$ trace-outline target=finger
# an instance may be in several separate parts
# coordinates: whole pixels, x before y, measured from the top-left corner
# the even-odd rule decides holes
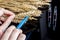
[[[3,36],[1,40],[8,40],[11,34],[15,28],[15,26],[10,26],[6,31]]]
[[[8,10],[2,8],[2,10],[4,13],[5,14],[10,15],[14,15],[15,17],[14,13]]]
[[[4,22],[0,28],[0,30],[4,31],[9,25],[14,18],[15,16],[15,14],[7,10],[3,9],[4,13],[11,15],[10,16],[10,18],[9,16],[5,22]]]
[[[1,25],[0,30],[4,31],[10,24],[14,17],[13,16],[9,16],[11,17],[7,17],[9,18]]]
[[[0,16],[2,16],[4,14],[2,10],[2,8],[0,8]]]
[[[25,40],[26,36],[27,35],[21,34],[20,34],[18,38],[18,40]]]
[[[15,29],[11,35],[9,39],[10,40],[16,40],[18,36],[18,35],[22,33],[22,30],[18,29]]]
[[[0,39],[3,33],[0,29]]]
[[[4,17],[0,17],[0,24],[2,24],[6,19]]]
[[[1,22],[2,21],[5,21],[7,19],[3,17],[0,17]]]

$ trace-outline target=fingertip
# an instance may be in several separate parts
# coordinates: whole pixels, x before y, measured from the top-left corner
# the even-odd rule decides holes
[[[15,15],[14,13],[13,15],[11,15],[14,20]]]
[[[18,38],[18,40],[25,40],[26,39],[26,35],[24,34],[20,34]]]
[[[16,28],[13,24],[12,26],[11,24],[10,29],[16,29]]]
[[[13,25],[9,26],[12,27],[17,28]]]
[[[23,37],[26,38],[26,35],[24,34],[19,35]]]
[[[13,17],[15,17],[15,14],[13,14]]]
[[[13,31],[18,32],[21,34],[22,32],[22,30],[20,29],[16,29]]]
[[[20,29],[19,30],[20,30],[20,33],[24,32]]]

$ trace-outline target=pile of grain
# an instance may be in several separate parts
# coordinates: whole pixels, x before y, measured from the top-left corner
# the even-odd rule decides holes
[[[44,2],[46,1],[36,0],[0,0],[0,7],[3,8],[4,8],[11,11],[15,13],[16,16],[15,17],[13,21],[11,22],[18,23],[19,23],[21,19],[22,20],[27,14],[29,16],[29,20],[37,20],[37,19],[33,17],[37,17],[41,15],[40,14],[43,12],[37,9],[38,7],[42,7],[42,5],[49,5],[49,3]]]

